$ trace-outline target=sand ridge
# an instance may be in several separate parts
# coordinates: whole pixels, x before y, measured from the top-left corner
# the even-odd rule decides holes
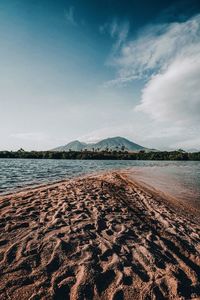
[[[27,299],[31,300],[42,299],[66,299],[75,300],[106,299],[110,300],[149,299],[200,299],[200,226],[188,216],[177,214],[176,210],[155,198],[151,193],[146,191],[119,172],[109,172],[104,174],[90,176],[49,185],[1,197],[0,202],[0,299]]]

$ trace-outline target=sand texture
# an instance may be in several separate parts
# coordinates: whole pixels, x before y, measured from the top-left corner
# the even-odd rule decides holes
[[[11,299],[15,300],[32,299],[82,300],[99,299],[117,300],[130,299],[200,299],[200,228],[196,220],[181,214],[160,199],[128,179],[125,175],[115,172],[90,176],[26,190],[0,197],[0,300]]]

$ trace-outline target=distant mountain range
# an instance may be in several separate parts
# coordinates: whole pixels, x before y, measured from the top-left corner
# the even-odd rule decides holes
[[[52,149],[52,151],[81,151],[85,150],[98,151],[108,150],[136,152],[141,151],[141,150],[148,151],[153,150],[144,147],[133,142],[128,140],[128,139],[121,137],[113,137],[111,138],[107,138],[100,141],[96,143],[84,143],[77,140],[69,143],[63,146],[62,146]]]

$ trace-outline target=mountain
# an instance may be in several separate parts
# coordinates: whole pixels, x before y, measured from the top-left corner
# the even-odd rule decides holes
[[[66,145],[62,146],[52,149],[52,151],[81,151],[86,149],[87,150],[101,151],[106,150],[112,150],[118,151],[122,150],[132,152],[137,152],[141,150],[147,151],[151,150],[133,142],[128,140],[128,139],[121,137],[113,137],[111,138],[107,138],[100,141],[96,143],[88,143],[90,144],[80,142],[76,140],[71,142]]]
[[[104,150],[108,149],[111,150],[121,150],[123,149],[129,151],[136,151],[145,150],[145,148],[144,147],[137,144],[128,140],[128,139],[121,137],[115,137],[111,138],[108,138],[101,141],[91,146],[95,148],[95,149]]]
[[[87,146],[87,144],[85,143],[81,143],[80,141],[76,140],[77,141],[73,141],[67,144],[68,145],[60,146],[58,147],[53,149],[53,151],[70,151],[68,150],[76,151],[80,151],[86,148]]]

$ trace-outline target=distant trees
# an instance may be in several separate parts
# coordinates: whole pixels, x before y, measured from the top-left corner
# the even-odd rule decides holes
[[[178,149],[177,151],[183,153],[184,153],[187,152],[182,149]]]
[[[24,152],[26,151],[22,148],[21,148],[16,152]]]
[[[69,150],[68,152],[44,151],[24,151],[22,148],[17,151],[0,151],[0,158],[22,158],[26,159],[30,158],[37,159],[100,159],[133,160],[177,160],[181,161],[193,160],[200,161],[200,152],[190,153],[185,152],[180,150],[167,152],[168,151],[159,151],[145,152],[144,150],[137,152],[131,152],[125,151],[125,149],[121,147],[120,151],[114,150],[112,151],[107,148],[106,150],[100,151],[97,149],[78,151]]]

